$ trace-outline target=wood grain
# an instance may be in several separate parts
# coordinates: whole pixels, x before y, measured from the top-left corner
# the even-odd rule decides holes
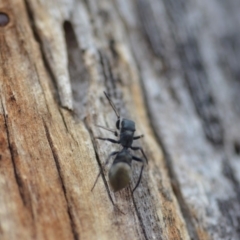
[[[209,2],[200,0],[182,1],[130,0],[68,1],[2,0],[0,4],[0,11],[8,15],[10,22],[0,26],[0,217],[0,239],[185,239],[239,239],[240,204],[239,123],[239,45],[239,24],[238,3],[234,1]],[[139,163],[133,164],[133,178],[129,187],[114,194],[109,187],[107,175],[108,165],[91,192],[94,182],[109,153],[122,147],[95,139],[96,136],[115,137],[109,132],[97,128],[95,124],[115,128],[116,117],[102,91],[109,94],[123,117],[135,120],[137,128],[136,135],[144,133],[144,138],[134,144],[142,146],[150,162],[145,168],[139,188],[132,194],[140,169]]]

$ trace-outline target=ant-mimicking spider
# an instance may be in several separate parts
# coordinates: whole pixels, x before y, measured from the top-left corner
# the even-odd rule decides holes
[[[118,191],[126,187],[129,183],[131,179],[132,174],[131,167],[132,160],[134,160],[143,163],[141,168],[139,177],[137,183],[132,191],[132,194],[139,185],[141,179],[144,166],[144,160],[141,158],[135,156],[130,153],[129,148],[133,150],[140,150],[145,158],[148,164],[148,161],[146,155],[141,147],[132,146],[133,141],[143,137],[144,135],[134,136],[135,128],[135,122],[131,120],[127,119],[121,119],[119,114],[117,111],[115,106],[106,92],[104,93],[109,102],[117,117],[116,126],[117,130],[110,129],[102,126],[96,125],[97,126],[113,133],[118,137],[118,129],[120,132],[120,136],[119,140],[111,139],[112,138],[95,137],[95,139],[109,141],[113,143],[119,144],[123,147],[121,151],[116,151],[111,153],[106,160],[105,165],[107,165],[109,161],[112,156],[116,155],[112,165],[109,171],[109,181],[112,188],[114,192]],[[98,175],[92,188],[93,190],[100,175],[101,170]]]

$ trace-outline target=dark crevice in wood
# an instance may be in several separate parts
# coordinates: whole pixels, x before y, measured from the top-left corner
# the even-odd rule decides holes
[[[66,130],[69,134],[69,128],[68,130],[67,124],[64,117],[62,112],[61,109],[58,108],[59,113],[62,119],[63,124],[64,124]]]
[[[192,216],[189,209],[187,204],[181,192],[181,188],[176,175],[175,176],[174,168],[172,162],[171,157],[161,137],[161,136],[156,135],[155,138],[156,136],[157,141],[161,147],[162,150],[164,155],[164,158],[166,161],[168,171],[171,181],[173,193],[174,193],[178,202],[180,208],[187,227],[189,235],[192,240],[199,240],[198,234],[193,222]],[[152,124],[152,126],[154,130],[154,126]]]
[[[13,145],[11,144],[10,137],[9,128],[7,122],[8,117],[5,113],[5,111],[2,103],[3,115],[4,119],[4,123],[6,131],[7,138],[9,150],[10,153],[13,166],[14,173],[16,181],[22,201],[25,206],[27,205],[27,200],[25,198],[23,188],[23,184],[22,180],[17,171],[16,162],[15,164],[14,156],[16,152],[17,151],[13,149]]]
[[[164,47],[160,31],[158,29],[158,23],[156,23],[149,1],[143,0],[138,0],[137,3],[137,8],[142,27],[142,30],[145,34],[148,43],[151,48],[152,51],[155,55],[156,56],[162,60],[164,59]]]
[[[36,28],[34,18],[33,12],[28,1],[29,0],[24,0],[26,8],[26,11],[28,15],[29,21],[30,22],[32,23],[32,32],[35,40],[39,45],[42,58],[41,58],[45,67],[45,68],[49,75],[52,80],[53,88],[50,88],[54,90],[53,95],[58,103],[59,105],[60,103],[60,98],[58,92],[57,81],[52,70],[45,54],[42,41]]]
[[[187,204],[185,201],[184,197],[182,196],[180,184],[178,183],[177,178],[173,172],[173,168],[171,163],[169,163],[168,166],[169,171],[170,173],[170,177],[172,180],[171,182],[173,191],[179,203],[180,208],[186,223],[190,238],[194,240],[198,240],[199,239],[196,228],[195,227],[193,221],[192,216],[189,209]],[[170,157],[169,156],[164,150],[167,161],[168,163]],[[170,166],[171,164],[171,168]]]
[[[67,48],[68,58],[68,70],[70,78],[72,91],[73,95],[73,105],[74,111],[78,118],[83,119],[86,117],[87,108],[88,90],[90,86],[89,79],[89,75],[87,70],[85,66],[83,55],[84,53],[78,43],[74,29],[70,21],[65,21],[63,25],[65,36],[65,40]]]
[[[218,205],[220,210],[227,220],[231,226],[235,229],[238,236],[240,236],[240,184],[235,175],[234,171],[231,166],[228,159],[225,159],[222,166],[223,170],[222,170],[224,175],[231,183],[236,194],[236,197],[229,197],[225,200],[218,200]]]
[[[114,207],[116,207],[116,204],[114,202],[110,192],[109,186],[108,186],[106,178],[105,179],[103,168],[101,164],[100,157],[98,153],[96,144],[94,138],[94,136],[91,129],[89,127],[86,119],[84,119],[83,123],[84,123],[86,128],[88,131],[91,138],[92,143],[95,153],[96,159],[98,163],[101,174],[105,188],[107,192],[109,198]],[[91,190],[94,191],[94,190],[95,189]]]
[[[19,173],[18,172],[15,160],[15,155],[17,154],[17,150],[15,148],[14,144],[11,143],[10,136],[9,128],[8,123],[8,116],[5,112],[5,110],[3,104],[1,99],[1,102],[3,111],[4,123],[6,131],[7,138],[8,144],[9,149],[13,166],[14,175],[15,177],[19,192],[21,198],[24,205],[25,206],[27,207],[29,205],[28,203],[30,200],[31,199],[27,196],[25,196],[24,189],[24,184]],[[32,208],[29,208],[32,216],[32,218],[34,218]]]
[[[218,207],[223,216],[225,216],[228,224],[226,225],[229,225],[233,227],[234,231],[231,235],[233,238],[231,239],[239,239],[232,236],[240,236],[240,217],[238,213],[240,212],[239,204],[235,201],[237,200],[233,198],[228,198],[225,200],[217,200]],[[229,235],[229,234],[226,230],[226,228],[222,228],[220,232],[222,236],[222,239],[228,239]],[[235,232],[236,234],[233,233]]]
[[[176,197],[178,202],[184,219],[187,227],[188,233],[191,239],[194,240],[198,240],[200,239],[198,235],[197,230],[193,222],[192,215],[184,198],[181,192],[181,188],[177,180],[176,181],[176,177],[171,176],[171,182],[173,191]],[[170,175],[172,175],[171,173]]]
[[[109,49],[110,49],[112,54],[115,60],[116,58],[116,61],[119,57],[118,51],[116,49],[116,43],[114,39],[110,39],[109,42]]]
[[[119,114],[121,115],[121,110],[123,110],[119,107],[120,103],[119,101],[116,101],[116,99],[119,99],[120,95],[121,95],[118,89],[116,84],[116,80],[113,74],[111,65],[109,60],[107,56],[102,52],[104,51],[100,50],[97,52],[99,53],[100,65],[102,69],[102,73],[104,80],[104,84],[106,87],[106,91],[114,103]]]
[[[35,73],[36,73],[39,84],[42,90],[43,96],[45,101],[45,105],[47,109],[47,112],[50,113],[51,112],[49,108],[48,103],[46,96],[46,94],[42,85],[42,83],[40,79],[39,73],[37,69],[36,63],[34,63],[34,65]]]
[[[112,90],[114,94],[113,94],[115,98],[117,97],[116,94],[116,84],[115,79],[113,75],[111,66],[109,61],[107,57],[103,52],[104,51],[100,50],[97,52],[99,53],[101,68],[102,66],[102,71],[105,82],[105,85],[107,89],[107,94],[108,92],[111,96]]]
[[[83,1],[85,5],[87,10],[88,10],[89,16],[91,16],[90,11],[91,13],[90,4],[88,0],[83,0]]]
[[[225,200],[217,200],[218,207],[221,213],[225,218],[225,224],[227,223],[228,226],[232,226],[232,229],[234,229],[234,232],[232,231],[230,236],[234,236],[234,233],[235,232],[237,236],[240,236],[240,217],[238,213],[240,212],[239,204],[236,200],[235,198],[228,198]],[[226,228],[221,228],[220,233],[221,231],[222,239],[229,239],[230,235]],[[236,239],[234,237],[230,239]]]
[[[68,134],[70,135],[72,139],[76,144],[78,147],[79,144],[77,140],[76,140],[74,136],[71,132],[72,131],[69,131],[66,120],[65,119],[64,115],[62,111],[64,111],[64,109],[60,108],[58,108],[58,110],[62,119],[62,121]]]
[[[207,138],[213,145],[218,146],[222,146],[224,143],[224,133],[223,128],[212,93],[211,89],[200,54],[197,43],[196,39],[192,37],[192,38],[189,37],[185,43],[181,44],[177,44],[177,48],[179,56],[181,60],[182,65],[185,72],[185,77],[187,81],[189,91],[192,97],[195,107],[196,111],[200,117],[202,121],[204,131]]]
[[[147,240],[148,240],[146,231],[144,227],[144,223],[140,213],[137,207],[137,204],[136,204],[134,196],[132,196],[133,205],[139,221],[143,234],[144,238]]]
[[[234,144],[234,151],[236,155],[240,155],[240,143],[237,141],[235,141]]]
[[[102,53],[99,49],[98,53],[99,53],[100,64],[102,68],[102,71],[104,79],[105,84],[103,84],[107,87],[108,87],[106,83],[107,83],[108,76],[107,72],[105,68],[104,58]]]
[[[23,178],[22,178],[17,166],[18,162],[18,155],[17,148],[13,140],[11,143],[11,137],[13,137],[12,133],[10,132],[11,128],[10,124],[8,122],[8,113],[6,113],[1,96],[1,94],[0,93],[0,98],[1,106],[3,111],[4,123],[6,131],[8,146],[10,154],[13,167],[13,171],[16,182],[18,188],[19,194],[23,204],[30,213],[32,219],[34,220],[34,212],[32,207],[31,194],[30,194],[28,186],[27,187]],[[4,51],[0,51],[1,53],[8,52],[6,53],[11,54],[11,50],[8,45],[4,38],[1,38],[3,44],[1,45]],[[11,92],[8,100],[13,103],[13,102],[16,103],[16,99],[14,94],[15,93]],[[2,64],[2,69],[5,76],[8,76],[8,71],[5,65],[6,64]],[[1,58],[5,61],[3,63],[9,59],[6,59],[7,55],[2,53]],[[11,78],[7,79],[11,85]],[[22,109],[18,108],[18,113],[20,113]]]
[[[192,97],[195,107],[196,111],[201,119],[206,138],[215,146],[222,146],[224,143],[224,133],[222,124],[217,109],[215,105],[214,99],[204,66],[197,42],[197,39],[193,35],[193,33],[188,33],[188,31],[182,23],[181,20],[186,13],[187,10],[186,7],[187,2],[184,0],[180,1],[164,0],[164,4],[170,21],[169,21],[171,28],[171,33],[177,47],[176,50],[183,68],[185,74],[185,78],[187,82],[189,91]],[[148,34],[156,35],[159,30],[156,27],[156,31],[152,31]]]
[[[221,49],[220,52],[220,58],[221,68],[222,68],[229,71],[229,74],[227,76],[231,75],[233,77],[228,80],[232,81],[236,81],[234,82],[240,83],[240,70],[239,66],[240,56],[240,36],[238,32],[237,33],[226,35],[220,39],[220,44],[219,49]]]
[[[189,88],[189,90],[194,102],[196,110],[202,120],[204,131],[207,138],[211,143],[217,146],[222,146],[224,142],[224,134],[222,124],[216,108],[207,77],[198,48],[196,40],[193,38],[188,37],[186,42],[184,44],[180,44],[175,40],[178,47],[177,51],[183,67]],[[138,0],[138,10],[144,31],[156,56],[162,60],[164,55],[164,47],[160,48],[162,42],[158,27],[151,12],[151,5],[144,0]],[[185,10],[185,1],[176,2],[164,1],[164,3],[171,19],[175,22],[179,20],[179,14],[184,14]],[[173,37],[178,34],[177,31],[173,33]]]
[[[152,239],[154,235],[155,239],[162,239],[162,235],[163,231],[162,226],[165,224],[166,228],[170,226],[170,224],[172,228],[172,224],[168,222],[165,222],[165,218],[164,220],[163,218],[164,224],[160,221],[158,214],[157,215],[156,210],[155,201],[159,201],[159,198],[156,199],[151,190],[149,186],[143,185],[138,193],[134,193],[136,197],[132,196],[133,205],[136,212],[137,217],[144,235],[146,239]],[[144,182],[146,185],[147,178],[146,178]],[[172,216],[170,212],[171,218]],[[150,228],[148,227],[151,226]]]
[[[135,214],[137,206],[135,206],[136,204],[134,206],[135,201],[133,196],[131,197],[130,194],[132,194],[132,189],[131,191],[130,185],[127,190],[128,195],[127,193],[125,196],[125,201],[129,201],[129,199],[132,198],[133,204],[133,208],[129,208],[128,212],[131,216],[135,216],[133,215],[137,216],[133,218],[134,224],[136,231],[137,235],[137,239],[141,239],[141,238],[144,234],[145,240],[146,238],[146,232],[144,228],[143,227],[143,223],[141,223],[137,212],[137,214]],[[139,227],[139,221],[141,224],[141,228],[139,232],[139,230],[138,225]]]
[[[107,90],[106,91],[114,103],[119,114],[122,116],[122,113],[126,113],[124,108],[123,107],[122,94],[117,86],[116,80],[117,82],[117,80],[114,75],[112,69],[112,67],[108,58],[103,52],[104,51],[99,50],[99,53],[100,65],[102,69],[102,73],[104,80],[104,85],[105,85]]]
[[[220,40],[217,49],[219,49],[219,59],[218,61],[219,67],[222,71],[223,74],[226,79],[228,79],[228,84],[232,84],[231,90],[231,94],[230,98],[232,105],[233,110],[240,116],[240,93],[239,95],[240,89],[240,70],[239,66],[240,58],[240,36],[239,32],[235,33],[234,33],[223,36]]]
[[[223,162],[223,173],[226,178],[230,180],[234,188],[234,192],[236,193],[237,199],[239,203],[239,208],[240,206],[240,184],[236,177],[234,173],[234,171],[231,166],[228,159],[225,159]],[[240,212],[239,213],[240,215]]]
[[[178,105],[180,106],[181,104],[181,99],[180,99],[176,90],[172,84],[170,83],[168,88],[169,94],[170,94],[172,98],[177,104]],[[168,80],[171,81],[171,79]]]
[[[171,17],[172,21],[176,23],[177,22],[182,18],[183,18],[183,16],[187,14],[188,8],[189,0],[182,0],[176,1],[172,0],[166,1],[168,0],[164,0],[164,5],[166,6],[166,10],[168,10],[170,14],[169,13],[169,17]]]
[[[57,151],[54,146],[50,133],[48,129],[47,125],[43,119],[43,123],[45,131],[46,136],[53,156],[59,176],[59,178],[63,191],[64,195],[67,205],[67,210],[69,218],[71,229],[74,239],[75,240],[81,239],[80,238],[78,231],[77,233],[77,228],[75,222],[74,223],[74,218],[69,201],[68,202],[66,187],[65,187],[62,175],[62,172]]]

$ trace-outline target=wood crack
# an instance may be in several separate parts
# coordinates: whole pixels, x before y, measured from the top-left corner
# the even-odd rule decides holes
[[[66,188],[64,184],[63,178],[61,172],[61,168],[59,162],[59,158],[57,152],[55,148],[49,131],[47,125],[43,119],[43,124],[45,129],[45,133],[54,159],[59,176],[60,181],[63,191],[64,195],[67,205],[67,210],[70,222],[72,232],[74,239],[75,240],[76,240],[80,239],[79,234],[77,231],[77,229],[71,209],[69,201],[68,201]]]
[[[87,114],[87,106],[88,96],[87,92],[89,91],[90,83],[90,77],[85,63],[83,50],[79,44],[74,29],[70,21],[65,21],[63,25],[64,30],[66,47],[68,59],[68,70],[70,79],[73,101],[74,116],[75,115],[81,120],[85,118]]]
[[[105,85],[107,89],[107,92],[110,92],[111,89],[113,89],[115,94],[117,88],[111,67],[110,63],[106,55],[100,50],[99,49],[98,54],[99,52],[100,62],[103,72],[103,76],[105,81]],[[116,97],[116,95],[113,96]]]
[[[228,196],[224,199],[217,199],[217,201],[218,207],[222,215],[226,220],[228,224],[232,226],[233,230],[234,228],[237,235],[238,236],[240,236],[240,188],[239,183],[235,175],[234,171],[232,167],[229,163],[229,159],[225,158],[223,161],[222,166],[222,170],[223,174],[231,183],[235,193],[236,193],[235,196]],[[229,234],[226,230],[222,232],[223,236],[228,236]]]
[[[163,61],[164,61],[164,55],[165,55],[164,51],[164,47],[161,34],[158,30],[157,32],[156,29],[158,29],[158,25],[156,22],[154,16],[153,18],[153,13],[150,6],[149,2],[144,0],[138,0],[137,3],[137,7],[140,20],[142,24],[142,28],[150,47],[151,47],[153,54],[154,54]]]
[[[14,174],[18,188],[20,196],[25,207],[26,205],[27,207],[27,200],[25,194],[24,196],[23,184],[22,180],[17,170],[15,159],[16,149],[15,150],[13,144],[11,144],[10,135],[10,133],[8,123],[8,116],[5,111],[2,100],[1,98],[1,103],[3,111],[4,123],[6,131],[8,146],[11,158],[12,161]],[[33,216],[32,210],[31,209],[32,218]]]
[[[58,102],[60,102],[60,97],[58,93],[57,80],[55,77],[53,72],[48,61],[43,48],[43,44],[38,32],[34,24],[34,20],[33,11],[31,11],[31,8],[27,0],[24,0],[26,8],[26,12],[28,16],[29,20],[32,24],[32,32],[34,37],[36,41],[39,45],[41,47],[39,47],[41,54],[43,63],[45,67],[45,68],[49,75],[52,81],[53,86],[55,91],[53,93],[57,99]],[[50,52],[49,53],[50,55]]]
[[[189,211],[188,206],[184,199],[181,192],[181,188],[177,178],[174,172],[174,169],[172,165],[171,157],[166,148],[161,138],[160,137],[156,136],[157,141],[163,152],[164,156],[164,158],[166,161],[168,171],[171,181],[172,189],[175,196],[178,202],[178,204],[181,210],[181,212],[185,221],[188,232],[190,237],[195,240],[200,240],[199,238],[191,216],[190,209]]]
[[[139,221],[143,234],[143,236],[144,236],[146,240],[148,240],[146,230],[145,231],[143,220],[139,211],[138,210],[134,197],[132,196],[133,205]]]
[[[196,39],[193,37],[188,37],[185,43],[181,44],[177,44],[178,46],[178,53],[185,72],[185,77],[187,81],[189,91],[192,97],[195,107],[196,111],[201,119],[203,124],[204,131],[207,138],[213,145],[220,146],[224,145],[224,133],[221,121],[215,103],[211,88],[206,73],[200,53],[198,47]]]
[[[116,206],[111,195],[109,187],[107,183],[107,181],[104,174],[103,167],[102,167],[99,155],[97,151],[97,148],[95,143],[93,139],[94,139],[93,134],[91,130],[88,126],[86,120],[82,121],[84,122],[85,126],[88,131],[91,138],[92,143],[94,150],[96,158],[97,161],[101,172],[101,174],[103,181],[106,190],[109,198],[114,207],[116,207]]]
[[[58,108],[58,110],[62,119],[64,125],[67,132],[70,133],[69,130],[67,126],[67,124],[64,117],[62,112],[61,109]],[[76,140],[75,139],[75,141],[76,141]]]

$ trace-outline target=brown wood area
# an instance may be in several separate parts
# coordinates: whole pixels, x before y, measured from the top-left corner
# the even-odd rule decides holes
[[[240,1],[234,0],[75,0],[0,0],[0,240],[33,239],[131,240],[135,239],[178,240],[236,240],[240,239],[240,33]],[[144,138],[134,141],[134,146],[142,146],[150,162],[145,167],[140,185],[132,195],[132,191],[137,181],[141,167],[141,163],[133,162],[131,185],[115,194],[109,186],[108,177],[109,164],[91,192],[95,180],[109,153],[121,149],[120,145],[94,139],[99,136],[117,139],[112,133],[97,127],[96,124],[115,129],[116,116],[102,91],[108,93],[122,116],[136,122],[136,135],[144,134]],[[138,158],[143,156],[136,151]]]

